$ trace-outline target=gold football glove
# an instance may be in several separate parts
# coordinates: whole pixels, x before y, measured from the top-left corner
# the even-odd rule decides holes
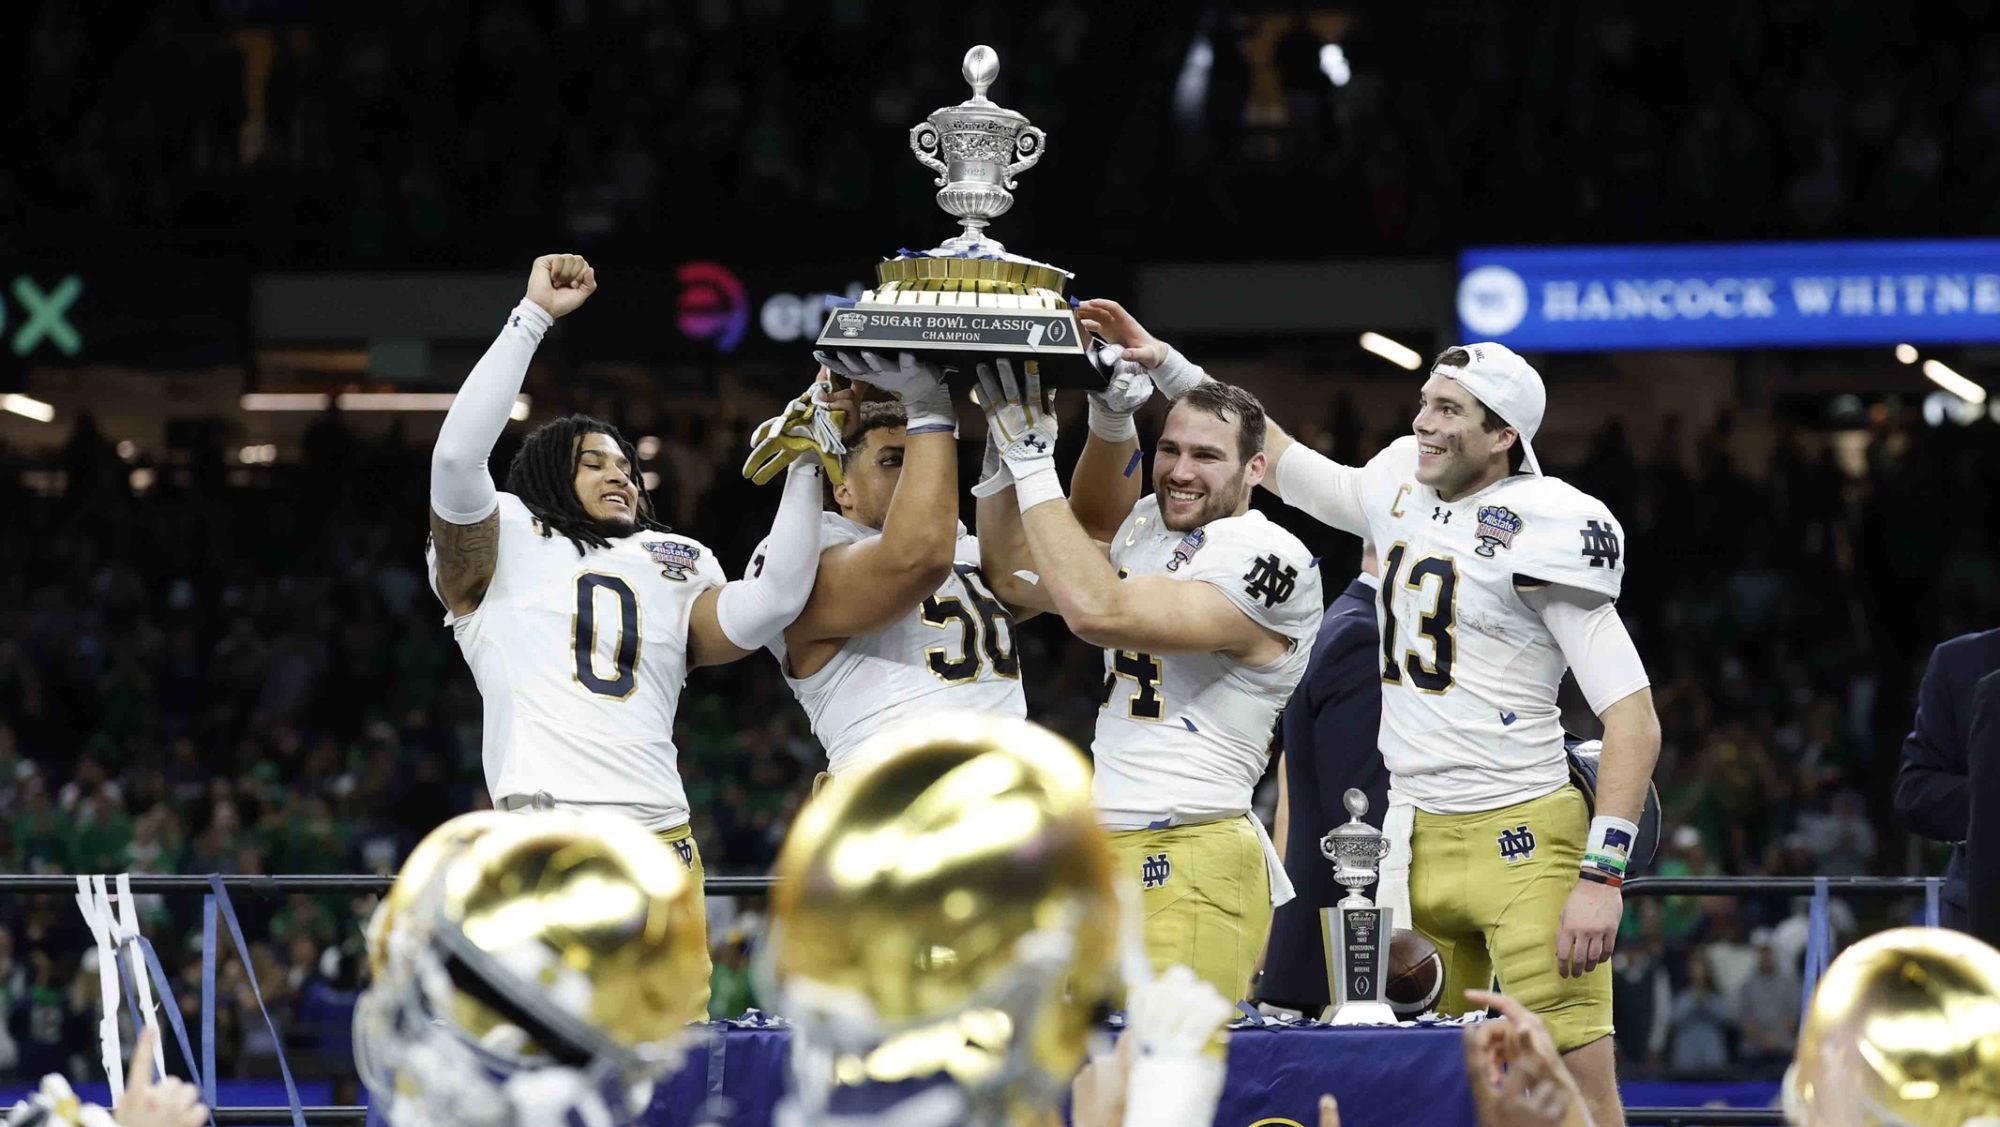
[[[759,425],[752,435],[752,450],[743,467],[743,475],[755,484],[765,484],[805,453],[812,452],[820,459],[830,481],[837,486],[843,482],[841,460],[846,450],[841,435],[847,413],[828,406],[829,385],[816,381],[813,386],[786,406],[784,411]]]

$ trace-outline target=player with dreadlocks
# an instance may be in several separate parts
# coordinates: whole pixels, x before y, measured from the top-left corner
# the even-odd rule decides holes
[[[593,269],[576,254],[537,258],[525,296],[462,387],[441,427],[432,462],[430,580],[484,698],[483,764],[492,802],[503,811],[556,807],[629,815],[664,839],[698,883],[704,876],[672,738],[676,708],[689,668],[738,661],[777,636],[799,614],[813,587],[820,555],[821,458],[796,456],[814,447],[811,428],[782,429],[791,466],[758,574],[729,582],[709,549],[660,525],[636,471],[634,448],[610,425],[581,414],[553,421],[531,433],[508,471],[505,492],[496,493],[486,462],[510,415],[536,346],[553,322],[584,304],[598,286]]]
[[[517,497],[541,524],[544,538],[560,534],[574,543],[580,556],[589,548],[611,548],[611,543],[579,495],[574,481],[585,437],[604,434],[628,467],[636,464],[636,451],[616,427],[581,413],[544,423],[529,435],[509,466],[505,490]],[[671,531],[657,520],[649,493],[638,491],[638,511],[632,523],[634,530]]]

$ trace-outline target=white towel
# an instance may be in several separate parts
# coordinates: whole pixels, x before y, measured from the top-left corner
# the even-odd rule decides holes
[[[1253,811],[1245,814],[1258,838],[1266,860],[1272,908],[1284,905],[1296,897],[1296,891],[1285,870],[1283,862],[1260,818]]]
[[[1411,845],[1415,808],[1409,799],[1399,794],[1392,785],[1388,794],[1389,807],[1384,817],[1382,831],[1389,848],[1381,863],[1375,899],[1375,906],[1388,909],[1393,926],[1407,928],[1413,927],[1410,911],[1409,878],[1412,854]]]

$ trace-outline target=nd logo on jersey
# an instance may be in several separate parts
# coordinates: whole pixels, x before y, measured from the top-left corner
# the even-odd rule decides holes
[[[1160,853],[1142,857],[1142,886],[1147,889],[1162,887],[1171,878],[1171,863],[1168,853]]]
[[[1536,839],[1528,825],[1523,824],[1512,829],[1502,829],[1497,838],[1499,855],[1511,865],[1521,861],[1531,859],[1536,847]]]

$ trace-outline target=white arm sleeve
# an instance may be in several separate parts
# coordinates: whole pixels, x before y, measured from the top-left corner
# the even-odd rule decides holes
[[[495,511],[498,497],[487,466],[491,451],[507,424],[536,347],[555,319],[538,305],[524,298],[511,312],[498,337],[469,374],[442,423],[433,454],[430,495],[432,510],[447,522],[462,525],[479,523]]]
[[[808,457],[794,461],[787,473],[782,499],[761,555],[763,562],[760,572],[726,584],[718,595],[717,621],[727,638],[741,650],[756,650],[775,638],[800,615],[813,590],[819,563],[823,503],[820,468],[817,459]]]
[[[1299,442],[1294,442],[1282,455],[1269,480],[1274,490],[1282,500],[1332,527],[1366,538],[1368,531],[1362,500],[1363,468],[1342,465]]]
[[[1539,614],[1557,642],[1593,712],[1601,715],[1612,705],[1650,684],[1648,675],[1612,598],[1568,586],[1553,585],[1520,592],[1522,599]]]

